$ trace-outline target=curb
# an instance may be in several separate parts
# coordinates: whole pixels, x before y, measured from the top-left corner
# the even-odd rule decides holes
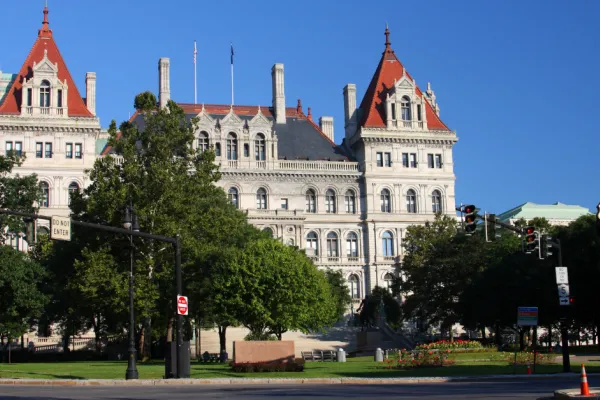
[[[579,389],[557,390],[554,393],[554,398],[559,400],[574,399],[596,399],[596,400],[600,399],[600,388],[590,388],[591,395],[587,396],[581,395]]]
[[[238,385],[243,384],[272,385],[291,384],[295,385],[306,384],[359,384],[363,385],[382,384],[390,385],[407,384],[443,383],[456,382],[497,381],[532,380],[545,380],[563,377],[579,377],[578,373],[560,373],[558,374],[520,375],[498,375],[454,377],[417,377],[395,378],[219,378],[197,379],[160,379],[138,380],[105,380],[101,379],[79,380],[44,379],[20,379],[16,378],[0,379],[0,385],[30,385],[53,386],[157,386],[190,385]],[[600,376],[599,372],[587,376]],[[564,398],[578,398],[576,397],[560,397]]]

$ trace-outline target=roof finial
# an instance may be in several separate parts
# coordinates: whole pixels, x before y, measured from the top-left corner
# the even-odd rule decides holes
[[[386,23],[386,27],[385,31],[386,41],[385,43],[386,49],[390,49],[391,44],[389,40],[390,31],[389,30],[387,22]]]
[[[299,115],[303,115],[301,99],[298,99],[297,110],[297,114]]]
[[[307,117],[311,122],[312,120],[312,116],[311,107],[308,107],[308,113]]]
[[[52,32],[49,28],[48,13],[49,13],[48,9],[47,0],[46,0],[44,10],[43,9],[44,18],[42,23],[42,27],[38,32],[38,37],[50,37],[52,36]]]

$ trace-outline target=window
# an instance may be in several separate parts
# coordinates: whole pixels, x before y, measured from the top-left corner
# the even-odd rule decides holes
[[[347,257],[358,257],[358,237],[356,233],[355,232],[351,232],[347,235],[346,240],[346,253]]]
[[[353,274],[351,274],[348,280],[349,282],[351,298],[354,299],[359,299],[360,297],[359,279],[357,275]]]
[[[263,134],[260,133],[256,135],[255,144],[255,159],[258,161],[264,161],[266,158],[266,154],[265,139]]]
[[[416,153],[410,153],[409,155],[410,163],[410,167],[412,168],[416,168],[418,164],[417,161],[417,157]]]
[[[402,153],[402,161],[403,167],[408,168],[409,166],[409,160],[408,153]]]
[[[45,145],[45,158],[52,158],[52,143],[48,142],[46,142]]]
[[[406,202],[407,212],[410,213],[417,213],[416,198],[416,194],[414,190],[411,189],[407,191],[406,198]]]
[[[442,163],[442,155],[440,154],[436,154],[435,157],[435,168],[441,169],[443,164]]]
[[[65,152],[66,158],[73,158],[73,144],[71,143],[66,143],[66,154]]]
[[[267,194],[265,189],[264,188],[260,188],[257,192],[256,197],[256,203],[257,209],[266,209],[267,207]]]
[[[30,107],[32,106],[32,90],[33,89],[29,88],[27,90],[27,106]]]
[[[201,152],[208,150],[209,142],[209,137],[207,132],[203,131],[199,133],[198,142],[198,150]]]
[[[272,237],[274,236],[274,232],[273,231],[270,227],[267,227],[263,229],[263,233],[264,232]]]
[[[391,198],[390,191],[387,189],[383,189],[381,192],[380,196],[381,206],[381,212],[391,213]]]
[[[228,191],[228,197],[229,201],[233,204],[235,208],[239,208],[239,196],[238,191],[235,187],[231,187]]]
[[[352,214],[356,213],[356,202],[355,195],[354,191],[351,190],[347,190],[345,194],[345,207],[346,213],[348,213]]]
[[[45,207],[45,208],[49,207],[49,195],[50,197],[49,191],[49,187],[48,183],[42,181],[39,185],[41,192],[40,207]]]
[[[219,157],[221,156],[221,145],[220,143],[216,143],[215,148],[215,154],[218,158]]]
[[[391,167],[391,153],[387,152],[385,153],[384,154],[384,163],[385,167]]]
[[[228,160],[236,160],[238,159],[237,152],[237,137],[234,132],[233,134],[232,132],[228,134],[227,140],[227,144],[226,155]]]
[[[436,190],[435,189],[432,193],[432,210],[435,214],[436,213],[442,212],[442,204],[441,195],[440,191]]]
[[[291,238],[287,240],[287,245],[292,246],[296,245],[295,244],[295,242],[293,238]]]
[[[392,120],[396,120],[396,103],[392,103],[391,106],[391,118]]]
[[[281,209],[287,210],[288,208],[288,199],[286,198],[282,198],[281,201]]]
[[[76,143],[75,146],[75,158],[80,159],[82,158],[82,144],[80,143]]]
[[[10,152],[14,151],[13,150],[13,142],[9,141],[8,140],[5,144],[5,152],[6,156],[8,156]]]
[[[69,206],[71,204],[71,200],[72,196],[74,193],[78,193],[80,189],[79,184],[76,182],[71,182],[71,183],[68,188],[69,197],[68,202]]]
[[[247,144],[244,144],[244,157],[249,157],[249,144],[245,143]]]
[[[60,88],[57,92],[57,106],[58,108],[62,108],[63,106],[62,91]]]
[[[411,120],[410,105],[410,100],[407,96],[403,96],[401,100],[401,113],[402,120],[406,121]]]
[[[386,273],[384,276],[383,281],[384,279],[384,286],[387,290],[391,292],[393,283],[393,275],[390,273]]]
[[[334,232],[329,232],[327,236],[327,256],[330,257],[337,257],[339,256],[338,251],[338,237],[336,233]]]
[[[391,232],[389,231],[385,231],[382,236],[382,252],[383,256],[387,256],[389,257],[394,256],[393,240],[393,236]]]
[[[427,155],[428,163],[428,168],[434,168],[434,156],[433,154],[429,154]]]
[[[335,193],[332,189],[328,189],[330,190],[327,190],[325,196],[325,200],[326,212],[329,213],[336,213],[336,197]]]
[[[318,238],[316,233],[314,232],[309,232],[306,237],[306,247],[307,249],[311,249],[314,253],[314,255],[318,255],[319,253],[318,242]]]
[[[417,106],[417,117],[418,121],[422,121],[422,115],[421,106],[419,103]]]
[[[50,84],[47,80],[43,80],[40,87],[40,102],[39,106],[42,107],[50,107]]]
[[[23,155],[22,147],[22,142],[18,141],[16,141],[15,144],[15,148],[14,150],[17,156],[19,156],[19,157]]]
[[[41,142],[36,142],[36,158],[42,158],[43,156],[43,143]]]
[[[306,206],[305,211],[311,213],[315,213],[316,211],[316,195],[314,191],[315,190],[309,189],[306,193]]]
[[[376,162],[377,167],[383,167],[383,153],[379,152],[377,152],[376,155]]]

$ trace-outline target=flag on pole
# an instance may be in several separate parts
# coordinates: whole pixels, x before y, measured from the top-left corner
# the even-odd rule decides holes
[[[231,44],[231,65],[235,64],[234,63],[234,49],[232,43]]]
[[[195,65],[196,64],[197,54],[196,41],[194,41],[194,55],[193,59]]]

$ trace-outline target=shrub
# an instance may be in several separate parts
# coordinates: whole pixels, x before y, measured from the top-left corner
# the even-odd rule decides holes
[[[534,352],[516,352],[516,365],[533,365],[534,361]],[[535,358],[536,364],[550,364],[555,362],[556,354],[548,353],[540,353],[538,352]],[[515,353],[504,352],[498,354],[497,359],[501,361],[505,361],[512,365],[515,363]]]
[[[449,340],[442,340],[426,344],[422,344],[416,347],[415,350],[450,350],[455,352],[462,350],[480,350],[487,351],[492,349],[486,349],[479,341],[461,340],[447,341]]]
[[[278,340],[275,336],[271,334],[261,333],[256,333],[250,332],[244,337],[244,341],[276,341]]]
[[[250,363],[237,363],[231,362],[230,364],[233,372],[251,373],[252,372],[303,372],[305,361],[301,358],[297,358],[292,362],[272,362]]]
[[[454,365],[455,361],[449,349],[444,351],[426,351],[420,352],[400,351],[396,357],[384,361],[384,367],[388,369],[410,369],[426,367],[440,367]]]

